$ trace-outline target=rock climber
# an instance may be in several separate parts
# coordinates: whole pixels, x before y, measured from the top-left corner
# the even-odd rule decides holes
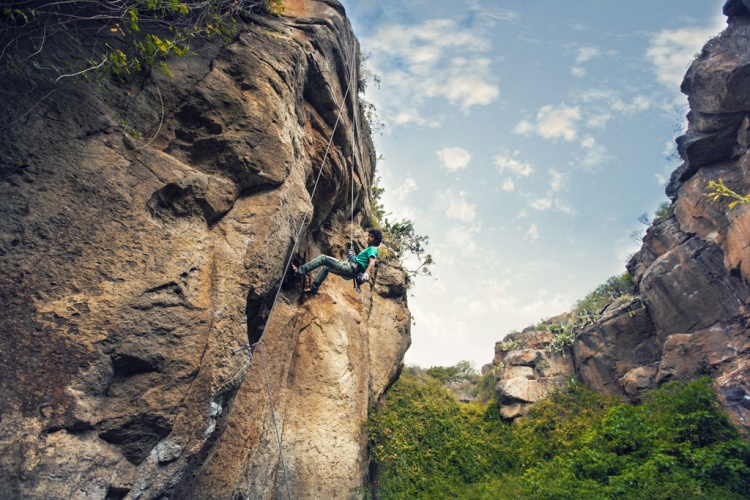
[[[292,265],[295,276],[304,276],[317,268],[322,267],[314,279],[311,286],[303,291],[307,293],[317,293],[322,283],[327,277],[329,271],[346,279],[354,279],[362,272],[361,281],[368,282],[378,254],[378,247],[382,240],[382,233],[377,229],[369,229],[367,238],[368,246],[356,256],[350,248],[348,261],[341,261],[326,255],[322,255],[299,267]]]

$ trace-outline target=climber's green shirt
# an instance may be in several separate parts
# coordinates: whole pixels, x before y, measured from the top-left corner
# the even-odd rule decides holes
[[[378,248],[370,246],[366,248],[355,257],[356,262],[360,265],[363,271],[367,269],[369,262],[370,257],[378,258]]]

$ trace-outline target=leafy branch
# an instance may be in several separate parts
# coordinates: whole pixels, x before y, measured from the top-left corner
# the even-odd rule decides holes
[[[429,237],[416,234],[411,220],[406,220],[391,222],[386,218],[381,226],[384,236],[384,241],[388,247],[392,249],[398,260],[403,263],[410,256],[416,257],[418,264],[416,268],[405,270],[412,276],[427,276],[431,275],[430,267],[434,262],[431,255],[427,253],[425,245],[429,242]]]
[[[394,255],[400,263],[409,277],[424,276],[431,276],[430,266],[434,264],[432,256],[426,251],[426,246],[429,242],[429,236],[420,235],[415,232],[413,221],[406,219],[392,222],[386,217],[387,213],[380,200],[384,192],[383,188],[379,187],[376,182],[371,189],[371,209],[373,216],[371,224],[383,231],[383,243]],[[403,265],[412,257],[416,258],[417,268],[409,269]]]
[[[710,181],[708,185],[708,189],[714,189],[707,195],[715,202],[722,198],[729,198],[733,200],[729,203],[728,208],[730,209],[740,204],[750,203],[750,195],[746,196],[742,196],[726,186],[722,178],[719,178],[718,182],[714,181]]]

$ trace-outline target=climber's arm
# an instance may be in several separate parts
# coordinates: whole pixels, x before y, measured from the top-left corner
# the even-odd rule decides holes
[[[364,281],[368,281],[370,276],[371,271],[373,270],[374,266],[376,260],[375,257],[371,257],[370,256],[369,261],[367,268],[363,274],[363,277],[362,275]]]

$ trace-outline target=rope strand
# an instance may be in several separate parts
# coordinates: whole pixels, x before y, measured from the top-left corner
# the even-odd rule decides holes
[[[350,62],[350,71],[346,90],[342,102],[338,106],[338,114],[331,133],[310,197],[309,204],[300,223],[291,252],[285,266],[269,312],[259,339],[253,344],[249,344],[240,348],[233,350],[232,354],[248,349],[254,354],[256,348],[260,352],[273,423],[279,448],[280,459],[284,474],[288,498],[291,500],[291,494],[288,475],[283,455],[282,443],[274,408],[271,388],[267,373],[267,369],[263,353],[262,344],[269,322],[276,305],[284,281],[295,254],[311,208],[314,208],[313,201],[323,169],[328,157],[335,133],[340,121],[343,107],[345,105],[350,92],[354,74],[352,65],[356,52],[356,45],[352,50],[352,58]],[[352,224],[354,209],[353,205],[354,179],[354,134],[352,140],[352,176],[351,180],[352,188]],[[354,101],[352,106],[353,124],[356,120],[355,114],[356,101]],[[353,226],[350,240],[353,247]]]
[[[290,490],[289,479],[286,468],[281,443],[281,439],[275,413],[273,402],[271,389],[268,377],[266,365],[263,353],[262,346],[258,346],[260,352],[263,369],[271,411],[272,419],[278,443],[279,443],[279,452],[287,490],[288,498],[291,499],[291,494]]]

